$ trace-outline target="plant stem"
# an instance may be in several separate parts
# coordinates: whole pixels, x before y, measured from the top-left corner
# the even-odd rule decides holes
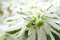
[[[36,40],[38,40],[38,36],[37,29],[36,27]]]

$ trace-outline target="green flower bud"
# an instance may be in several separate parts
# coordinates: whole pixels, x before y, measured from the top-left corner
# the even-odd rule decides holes
[[[27,24],[26,26],[29,27],[35,22],[36,18],[34,16]]]
[[[36,26],[40,26],[44,24],[42,19],[38,19],[36,22]]]

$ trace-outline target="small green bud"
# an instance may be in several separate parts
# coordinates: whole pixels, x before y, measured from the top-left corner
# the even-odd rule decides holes
[[[26,26],[29,27],[33,24],[31,23],[34,23],[36,19],[34,16],[27,24]]]
[[[40,26],[44,24],[42,19],[38,19],[36,22],[36,26]]]
[[[31,26],[31,23],[29,21],[26,26],[29,27]]]

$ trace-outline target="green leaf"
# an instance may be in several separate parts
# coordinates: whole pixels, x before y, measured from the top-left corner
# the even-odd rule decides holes
[[[46,34],[46,36],[47,40],[51,40],[51,39],[50,35]]]
[[[26,40],[28,37],[28,29],[27,32],[26,30],[20,38],[20,40]]]
[[[7,20],[7,22],[12,22],[14,20]]]
[[[24,40],[28,38],[28,32],[27,30],[24,34]]]
[[[48,23],[47,23],[51,28],[60,34],[60,30],[58,30]]]
[[[50,25],[52,29],[59,33],[60,35],[60,30],[58,30],[52,26]]]
[[[13,34],[14,34],[20,31],[22,29],[16,29],[18,30],[9,31],[6,33]]]
[[[23,12],[16,12],[19,13],[21,15],[27,15]]]
[[[52,32],[51,32],[53,35],[55,39],[56,40],[60,40],[60,37],[54,33]]]

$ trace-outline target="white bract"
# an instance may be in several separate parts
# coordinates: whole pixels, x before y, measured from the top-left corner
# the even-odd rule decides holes
[[[1,6],[0,9],[0,40],[56,40],[60,40],[60,0],[10,0],[12,1],[8,0],[10,1],[5,0],[7,1],[1,0],[0,3],[1,1],[0,6]],[[57,36],[57,39],[56,38],[55,36]]]

